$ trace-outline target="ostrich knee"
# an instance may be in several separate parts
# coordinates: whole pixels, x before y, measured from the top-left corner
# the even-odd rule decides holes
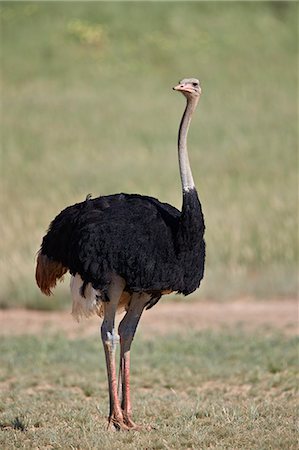
[[[120,341],[120,337],[118,333],[117,334],[114,328],[112,328],[112,329],[106,325],[104,321],[101,327],[101,336],[104,347],[106,347],[110,352],[115,353],[116,351],[117,345]]]

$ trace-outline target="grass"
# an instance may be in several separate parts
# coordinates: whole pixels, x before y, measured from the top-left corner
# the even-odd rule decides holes
[[[135,419],[144,424],[149,423],[157,428],[150,432],[116,433],[112,435],[106,432],[106,419],[108,404],[103,352],[99,339],[68,340],[65,336],[21,337],[8,337],[2,340],[0,346],[0,378],[1,388],[0,411],[0,438],[1,448],[70,448],[133,449],[137,448],[160,449],[206,449],[210,448],[221,449],[296,449],[296,388],[297,352],[296,339],[273,332],[249,334],[237,328],[232,330],[210,331],[192,334],[166,336],[162,339],[138,340],[134,343],[132,369],[133,401],[135,408]]]
[[[3,214],[1,228],[0,305],[54,308],[58,305],[43,300],[34,284],[34,258],[49,222],[66,205],[82,200],[90,192],[97,195],[123,191],[149,194],[180,207],[181,199],[176,152],[176,134],[184,99],[171,92],[171,87],[181,76],[199,76],[202,80],[203,96],[190,133],[189,149],[194,173],[206,216],[207,270],[201,293],[205,298],[294,296],[297,291],[297,153],[297,6],[296,2],[192,3],[53,2],[49,3],[1,2],[0,12],[2,41],[1,50],[2,99],[1,208]],[[57,299],[64,299],[67,291],[65,287],[58,292]]]

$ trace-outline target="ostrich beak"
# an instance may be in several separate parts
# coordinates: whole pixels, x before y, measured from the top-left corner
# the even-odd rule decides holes
[[[179,84],[175,86],[174,85],[173,90],[178,91],[182,91],[184,87],[184,85],[183,84]]]
[[[185,84],[178,84],[177,86],[173,87],[173,90],[183,92],[194,93],[194,89],[192,85],[184,83]]]

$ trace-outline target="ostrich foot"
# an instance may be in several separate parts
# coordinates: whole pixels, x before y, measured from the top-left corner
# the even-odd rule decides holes
[[[107,430],[112,431],[127,431],[131,428],[124,422],[123,418],[118,416],[119,415],[112,414],[108,419],[108,425]]]
[[[153,429],[155,429],[149,425],[141,425],[137,424],[129,417],[124,414],[124,422],[125,424],[130,430],[135,431],[149,431]]]
[[[141,430],[143,427],[141,425],[137,425],[130,417],[125,417],[124,415],[124,423],[130,428],[128,429],[135,430]]]

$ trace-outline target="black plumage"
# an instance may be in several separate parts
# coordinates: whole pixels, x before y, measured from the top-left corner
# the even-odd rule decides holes
[[[86,284],[91,283],[94,289],[101,290],[104,299],[114,272],[126,280],[126,289],[132,292],[150,292],[157,301],[163,291],[173,291],[187,295],[194,291],[199,285],[204,273],[205,245],[203,238],[204,230],[204,220],[196,189],[184,193],[182,212],[167,203],[163,203],[152,197],[135,194],[118,194],[100,197],[93,199],[88,198],[84,201],[68,207],[61,212],[51,223],[48,232],[42,241],[41,254],[47,256],[50,260],[58,262],[68,269],[72,275],[79,274],[84,282],[82,292]]]

